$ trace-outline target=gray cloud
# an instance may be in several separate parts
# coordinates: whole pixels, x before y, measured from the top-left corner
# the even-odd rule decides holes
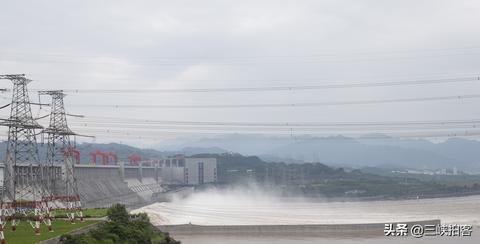
[[[478,74],[480,65],[479,1],[408,0],[404,1],[359,0],[303,1],[95,1],[32,1],[6,1],[0,10],[0,73],[27,73],[34,81],[31,88],[98,89],[146,89],[208,87],[244,87],[290,85],[325,84],[346,82],[405,80]],[[98,94],[72,94],[66,99],[69,111],[91,116],[132,117],[168,120],[213,121],[361,121],[467,119],[480,117],[477,100],[307,108],[185,110],[109,109],[80,107],[79,104],[213,104],[302,102],[423,97],[480,93],[478,81],[465,83],[418,86],[317,90],[312,91],[230,94],[187,94],[183,93],[123,96]],[[0,111],[2,116],[8,116],[8,110]]]

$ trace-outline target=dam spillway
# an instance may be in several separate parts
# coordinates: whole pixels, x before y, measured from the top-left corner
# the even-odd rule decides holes
[[[253,194],[237,192],[226,193],[222,192],[211,191],[207,192],[196,193],[186,198],[175,200],[171,202],[156,203],[136,210],[133,212],[146,212],[154,225],[159,226],[189,225],[196,226],[236,226],[283,225],[337,225],[412,222],[437,219],[446,224],[459,224],[480,225],[480,212],[478,208],[479,196],[406,200],[357,201],[343,202],[329,202],[324,199],[294,199],[270,197],[263,194]]]

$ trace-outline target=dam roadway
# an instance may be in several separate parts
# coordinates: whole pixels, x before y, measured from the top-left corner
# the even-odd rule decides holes
[[[157,226],[160,230],[171,233],[173,236],[192,235],[270,235],[281,236],[302,235],[322,237],[334,236],[338,235],[355,237],[362,236],[380,236],[384,234],[385,224],[393,224],[395,227],[397,223],[370,223],[366,224],[335,224],[285,225],[194,225],[190,224],[180,225],[169,225]],[[439,225],[441,220],[427,220],[426,221],[404,222],[400,223],[409,225],[407,226],[420,225]]]

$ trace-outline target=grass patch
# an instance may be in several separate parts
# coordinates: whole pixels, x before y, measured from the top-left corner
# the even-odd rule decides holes
[[[83,222],[78,221],[73,224],[67,221],[63,220],[57,220],[52,223],[54,232],[48,232],[47,226],[42,223],[39,236],[35,235],[33,229],[28,222],[23,221],[19,223],[15,232],[11,232],[11,227],[9,224],[5,227],[6,229],[4,233],[7,243],[16,244],[32,244],[58,236],[62,235],[76,229],[99,222],[95,221],[87,220]]]
[[[145,213],[137,214],[129,214],[124,205],[119,204],[115,204],[107,210],[108,221],[102,222],[95,228],[85,233],[75,235],[67,234],[61,236],[60,243],[65,244],[128,244],[132,243],[143,244],[181,244],[169,236],[168,233],[163,233],[151,224],[148,217]]]
[[[154,234],[150,239],[151,243],[165,243],[166,241],[166,239],[164,235],[160,234],[156,233],[158,234]]]
[[[101,218],[106,216],[107,214],[107,208],[94,208],[92,209],[83,209],[82,212],[84,217],[87,218]],[[52,212],[56,218],[67,218],[66,211],[64,210],[56,210]]]

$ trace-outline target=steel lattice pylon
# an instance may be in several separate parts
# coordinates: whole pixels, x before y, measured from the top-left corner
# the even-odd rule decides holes
[[[47,137],[47,163],[50,169],[48,176],[48,185],[51,195],[47,198],[48,202],[57,202],[61,204],[61,208],[65,209],[69,218],[73,223],[76,214],[83,220],[80,197],[78,193],[77,183],[74,174],[74,167],[75,161],[73,157],[73,151],[74,147],[71,142],[70,137],[76,135],[68,126],[63,99],[66,95],[60,90],[52,90],[50,91],[40,91],[39,95],[48,95],[52,97],[51,105],[50,122],[49,127],[43,130]],[[56,170],[60,165],[62,169],[60,175]]]
[[[1,201],[0,212],[0,240],[4,243],[3,229],[7,221],[11,219],[12,225],[12,230],[16,230],[16,225],[19,217],[24,217],[29,220],[36,233],[39,233],[40,222],[45,221],[51,230],[48,204],[42,199],[47,195],[47,189],[45,185],[44,176],[48,169],[39,163],[39,157],[35,130],[44,128],[33,119],[28,93],[27,84],[32,81],[24,77],[26,75],[0,75],[0,79],[10,79],[13,83],[13,90],[10,117],[1,124],[9,127],[6,155],[4,163],[4,178]]]

